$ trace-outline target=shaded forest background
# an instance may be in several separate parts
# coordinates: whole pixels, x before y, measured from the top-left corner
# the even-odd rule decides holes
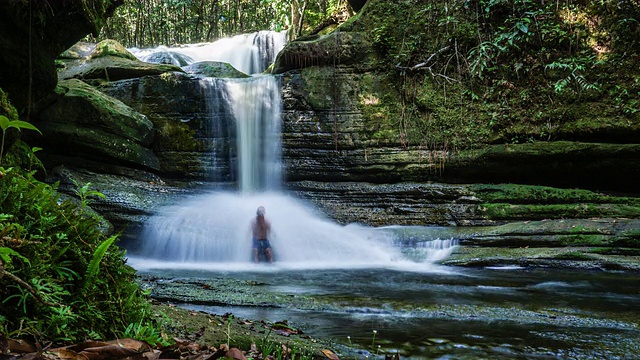
[[[272,30],[277,31],[290,30],[290,37],[299,36],[304,31],[309,32],[321,22],[335,23],[335,15],[352,11],[346,0],[134,0],[127,0],[119,7],[103,29],[99,37],[116,39],[127,47],[144,47],[190,43],[209,42],[223,37],[260,30]]]

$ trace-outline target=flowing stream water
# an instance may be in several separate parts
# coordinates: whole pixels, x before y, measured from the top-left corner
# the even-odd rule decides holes
[[[224,109],[234,120],[224,125],[213,110],[210,123],[212,162],[223,154],[229,154],[228,166],[212,164],[211,182],[227,177],[235,183],[234,191],[204,190],[160,211],[148,221],[142,234],[140,247],[130,253],[130,262],[141,274],[154,277],[152,296],[183,302],[184,307],[216,313],[232,312],[238,316],[273,321],[287,319],[313,336],[325,336],[346,344],[350,341],[358,351],[343,350],[353,358],[371,356],[380,351],[418,358],[469,359],[524,358],[640,358],[638,335],[640,300],[637,276],[602,272],[535,270],[518,268],[480,269],[456,269],[434,265],[436,261],[448,256],[457,244],[440,230],[431,238],[426,227],[419,241],[404,239],[396,227],[374,228],[356,225],[339,226],[309,204],[281,190],[282,176],[280,132],[281,126],[280,83],[276,77],[261,74],[284,44],[284,33],[258,32],[212,43],[132,51],[146,61],[172,62],[183,67],[199,61],[226,61],[252,77],[245,79],[200,79],[204,91],[208,95],[211,109]],[[270,265],[252,263],[249,224],[258,206],[265,206],[267,216],[273,227],[272,243],[276,262]],[[184,294],[193,292],[193,284],[204,284],[211,289],[228,289],[197,293],[197,301],[187,300]],[[232,175],[220,177],[220,168],[228,168]],[[232,141],[220,140],[231,133]]]

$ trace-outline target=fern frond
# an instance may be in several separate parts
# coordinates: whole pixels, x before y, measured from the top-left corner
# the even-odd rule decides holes
[[[6,247],[0,247],[0,258],[4,263],[9,264],[11,263],[11,256],[18,258],[26,263],[30,265],[30,264],[29,260],[15,251],[10,248]]]
[[[100,244],[96,249],[93,255],[93,257],[87,268],[85,275],[85,283],[83,289],[84,290],[93,285],[93,281],[98,272],[100,263],[106,252],[110,246],[114,243],[117,238],[117,235],[114,235],[100,243]]]

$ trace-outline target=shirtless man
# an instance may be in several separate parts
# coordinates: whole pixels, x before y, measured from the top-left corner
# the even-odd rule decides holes
[[[265,208],[261,205],[257,210],[255,219],[253,219],[251,225],[252,229],[253,257],[255,262],[259,263],[259,252],[264,253],[269,263],[273,262],[272,250],[268,238],[271,228],[270,223],[265,218]]]

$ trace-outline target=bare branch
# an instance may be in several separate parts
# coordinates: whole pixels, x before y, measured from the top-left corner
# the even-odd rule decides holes
[[[432,67],[436,64],[431,64],[433,59],[440,54],[448,50],[451,46],[446,46],[437,51],[432,54],[423,62],[409,67],[401,66],[401,62],[397,64],[396,67],[405,71],[428,70],[432,77],[439,77],[443,78],[449,82],[458,82],[458,80],[454,79],[443,74],[438,73],[434,73]]]
[[[431,61],[433,58],[450,48],[450,46],[446,46],[435,52],[429,56],[429,58],[423,62],[410,67],[406,67],[400,66],[400,63],[397,64],[396,67],[399,68],[406,70],[410,70],[414,71],[427,66]]]
[[[55,307],[59,305],[52,303],[48,302],[40,296],[40,294],[27,283],[18,277],[9,272],[5,270],[3,266],[2,261],[0,261],[0,279],[5,275],[12,280],[28,291],[41,303],[46,306]]]

